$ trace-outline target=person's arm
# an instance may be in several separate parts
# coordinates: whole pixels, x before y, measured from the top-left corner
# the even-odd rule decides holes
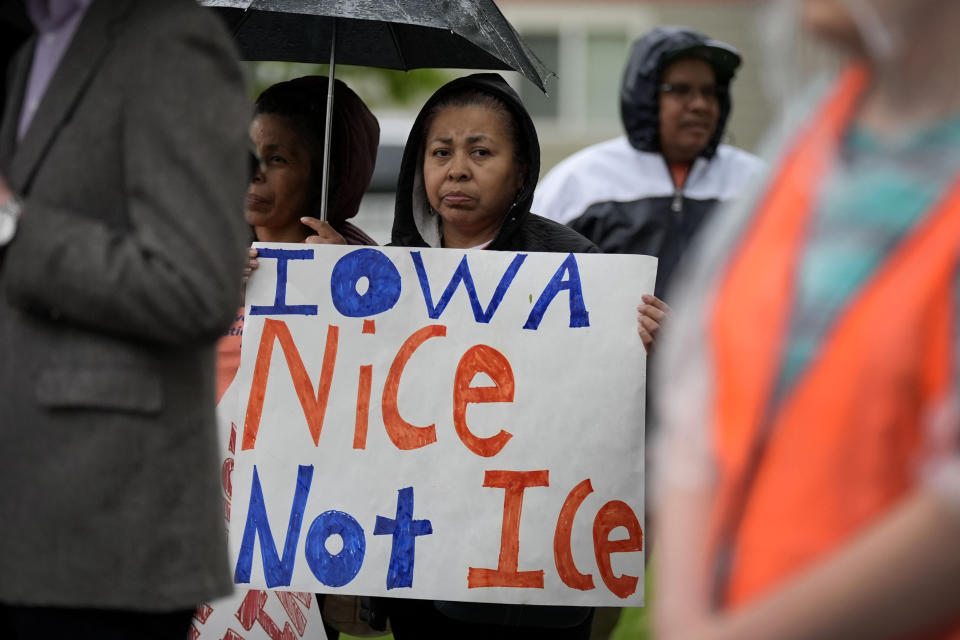
[[[682,637],[692,626],[697,627],[707,618],[710,607],[708,569],[708,525],[713,493],[708,484],[681,487],[676,485],[665,489],[663,495],[659,496],[659,507],[656,511],[655,551],[656,577],[654,620],[658,638]]]
[[[111,131],[123,137],[122,155],[106,174],[123,183],[127,226],[111,225],[66,203],[50,204],[40,192],[26,196],[16,236],[6,250],[4,282],[10,300],[19,307],[94,331],[169,343],[186,343],[215,336],[230,323],[237,305],[247,232],[241,211],[246,177],[246,128],[248,108],[241,71],[227,37],[210,31],[219,26],[198,9],[196,21],[183,20],[183,13],[158,4],[150,30],[139,29],[137,47],[127,32],[118,35],[136,72],[115,88],[123,93],[122,113],[103,116],[119,120]],[[98,203],[83,202],[88,211]]]
[[[960,606],[960,550],[960,515],[942,498],[926,488],[921,488],[911,494],[887,515],[826,560],[753,604],[685,627],[671,626],[661,637],[666,639],[731,640],[739,638],[763,638],[769,640],[870,638],[874,639],[895,638],[930,629],[957,617]],[[698,608],[692,603],[690,613],[696,615]]]

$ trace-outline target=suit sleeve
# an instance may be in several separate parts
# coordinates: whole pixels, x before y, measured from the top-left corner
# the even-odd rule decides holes
[[[26,200],[24,217],[5,258],[7,292],[13,304],[89,330],[175,344],[212,338],[228,326],[239,301],[239,285],[247,233],[241,209],[246,175],[245,142],[248,110],[242,75],[231,43],[210,15],[198,11],[187,20],[171,11],[156,20],[136,44],[128,33],[125,41],[136,64],[121,90],[125,100],[117,129],[123,137],[122,184],[104,187],[124,189],[129,225],[124,229],[66,209]]]

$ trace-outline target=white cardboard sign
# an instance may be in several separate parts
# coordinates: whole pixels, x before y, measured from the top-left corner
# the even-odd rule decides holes
[[[653,291],[657,260],[641,256],[258,244],[260,266],[248,284],[241,364],[235,383],[239,391],[230,530],[232,565],[238,587],[504,603],[638,605],[643,604],[643,497],[645,353],[636,330],[636,308],[642,293]]]

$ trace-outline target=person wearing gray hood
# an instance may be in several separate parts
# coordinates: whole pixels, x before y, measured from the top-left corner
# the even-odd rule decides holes
[[[620,99],[625,135],[587,148],[562,161],[545,176],[537,190],[531,210],[568,225],[590,239],[604,252],[652,255],[660,259],[654,295],[661,300],[671,275],[693,236],[717,203],[737,197],[757,175],[762,163],[753,155],[721,142],[731,110],[730,84],[742,60],[736,49],[684,27],[658,27],[634,42],[624,75]]]

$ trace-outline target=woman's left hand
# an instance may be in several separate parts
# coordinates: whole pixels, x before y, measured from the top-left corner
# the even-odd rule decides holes
[[[660,328],[664,320],[671,312],[670,307],[654,295],[646,294],[641,297],[644,303],[637,307],[638,315],[638,332],[645,348],[648,353],[652,351]]]
[[[301,217],[300,222],[313,229],[316,233],[305,238],[304,243],[313,244],[346,244],[345,239],[326,222],[312,217]]]

